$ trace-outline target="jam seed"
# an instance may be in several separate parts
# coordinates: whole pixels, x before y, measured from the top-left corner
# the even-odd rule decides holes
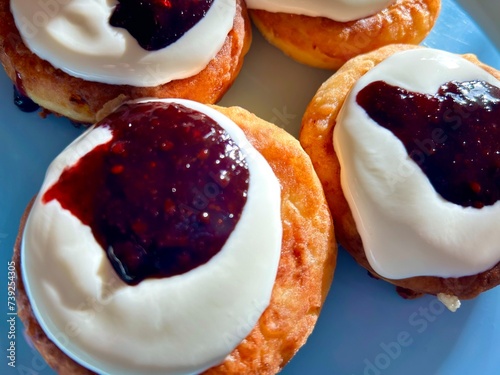
[[[111,172],[114,174],[121,174],[124,170],[124,166],[122,165],[116,165],[111,168]]]
[[[470,185],[471,190],[476,193],[477,193],[477,194],[481,192],[481,185],[479,183],[475,182],[471,182]]]

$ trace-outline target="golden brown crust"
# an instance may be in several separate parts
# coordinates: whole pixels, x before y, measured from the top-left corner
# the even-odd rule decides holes
[[[261,10],[249,10],[251,18],[259,30],[269,42],[279,48],[286,54],[299,62],[319,68],[336,69],[351,58],[389,44],[397,43],[418,44],[428,35],[435,23],[440,11],[441,0],[396,0],[392,5],[375,15],[358,20],[347,22],[339,22],[320,17],[312,17],[282,13],[272,13]]]
[[[10,11],[9,0],[0,0],[0,59],[10,79],[15,82],[16,72],[20,74],[25,89],[29,97],[48,111],[65,116],[75,121],[90,124],[96,122],[96,113],[109,101],[121,96],[130,99],[146,97],[156,97],[160,98],[173,97],[189,99],[209,104],[216,103],[230,87],[242,67],[244,56],[249,49],[251,42],[251,28],[244,0],[237,0],[237,9],[233,27],[220,51],[204,70],[192,77],[174,81],[154,87],[139,87],[124,85],[113,85],[88,81],[68,75],[32,53],[23,42]]]
[[[357,262],[377,277],[385,280],[397,286],[419,293],[435,294],[444,293],[456,296],[461,299],[470,299],[500,283],[500,263],[489,270],[476,275],[458,278],[416,277],[398,280],[386,279],[376,273],[369,264],[365,254],[360,236],[358,232],[350,209],[340,187],[340,165],[333,147],[333,130],[336,124],[336,118],[350,89],[358,79],[376,65],[391,55],[399,51],[422,47],[407,45],[391,45],[357,57],[349,61],[320,87],[305,112],[299,137],[301,143],[306,152],[310,155],[315,169],[322,183],[334,220],[336,237],[340,244],[355,258]],[[462,57],[476,64],[496,77],[500,79],[500,72],[480,62],[474,55],[469,54]]]
[[[337,251],[331,218],[321,185],[315,173],[309,158],[301,148],[299,142],[283,130],[258,118],[239,107],[224,108],[214,107],[229,117],[243,129],[250,142],[259,150],[269,163],[281,183],[281,202],[283,232],[282,253],[270,304],[251,333],[226,359],[222,364],[208,370],[205,374],[275,374],[287,363],[304,343],[312,331],[332,281],[336,260]],[[18,305],[19,315],[35,345],[50,366],[61,374],[92,374],[65,355],[47,338],[33,314],[20,276],[18,282]],[[20,264],[20,234],[15,247],[14,260]],[[20,225],[21,234],[30,209],[29,205]]]

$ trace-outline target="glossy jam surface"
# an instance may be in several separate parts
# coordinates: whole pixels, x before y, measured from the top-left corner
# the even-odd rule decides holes
[[[116,272],[128,284],[135,285],[147,278],[159,278],[185,273],[206,262],[219,252],[238,221],[246,201],[249,178],[247,164],[238,146],[232,141],[227,132],[208,116],[175,103],[150,102],[124,106],[96,126],[110,128],[113,135],[112,140],[97,147],[80,159],[77,164],[63,172],[59,179],[42,197],[45,202],[56,200],[84,224],[90,226],[94,237],[105,251]]]
[[[417,93],[379,81],[372,83],[359,92],[356,99],[358,104],[380,125],[390,130],[402,141],[409,155],[420,167],[427,176],[437,192],[446,200],[462,206],[479,208],[492,205],[500,199],[500,89],[484,81],[448,82],[442,85],[435,95]]]
[[[110,18],[110,23],[112,26],[125,28],[137,40],[141,47],[149,51],[159,50],[173,43],[179,39],[201,19],[205,16],[214,1],[212,0],[186,1],[182,0],[151,0],[147,1],[127,0],[119,0],[119,4],[116,7]]]

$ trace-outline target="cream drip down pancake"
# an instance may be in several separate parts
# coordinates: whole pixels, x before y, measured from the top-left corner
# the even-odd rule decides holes
[[[339,240],[358,262],[375,275],[410,291],[467,299],[497,285],[500,280],[497,265],[500,260],[497,232],[493,228],[500,215],[499,194],[500,183],[499,178],[500,153],[496,135],[495,117],[500,109],[500,74],[471,55],[460,56],[433,49],[397,45],[384,48],[352,60],[320,88],[305,114],[299,140],[311,157],[325,188],[336,224],[336,233]]]
[[[237,108],[225,109],[179,99],[146,99],[123,104],[67,147],[51,164],[40,192],[27,212],[15,254],[21,259],[22,286],[19,302],[21,320],[38,330],[32,337],[37,347],[52,366],[63,368],[62,373],[150,374],[239,373],[243,370],[276,373],[304,342],[316,322],[301,312],[305,310],[319,312],[333,275],[336,254],[330,217],[320,184],[307,157],[297,142],[285,132]],[[291,171],[279,169],[283,146],[296,161]],[[313,192],[312,197],[292,194],[292,179]],[[276,314],[290,316],[290,320],[272,321]],[[303,270],[295,256],[308,257]],[[271,145],[263,143],[270,131],[274,136]],[[294,296],[291,301],[282,300],[283,293]],[[280,343],[275,343],[276,329],[280,329]],[[302,207],[297,217],[296,207]]]

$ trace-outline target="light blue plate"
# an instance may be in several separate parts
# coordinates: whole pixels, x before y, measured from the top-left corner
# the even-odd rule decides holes
[[[457,313],[450,313],[431,296],[411,301],[402,300],[390,285],[371,278],[341,249],[334,282],[316,328],[306,345],[283,371],[285,375],[313,374],[320,375],[464,375],[472,374],[500,375],[500,288],[485,293],[473,301],[465,301]],[[15,368],[8,367],[9,330],[7,304],[7,263],[11,256],[19,221],[26,204],[38,190],[49,162],[72,140],[82,132],[66,120],[53,117],[42,119],[36,114],[23,114],[12,104],[12,85],[3,72],[0,76],[0,248],[1,252],[0,277],[4,286],[0,288],[0,301],[3,305],[0,329],[0,374],[49,375],[54,373],[24,339],[22,323],[17,319],[15,327]],[[239,78],[220,104],[242,106],[296,134],[305,107],[317,88],[331,73],[305,67],[290,60],[263,41],[259,34],[255,33],[252,47]],[[443,0],[443,7],[438,23],[424,44],[457,53],[474,52],[484,62],[500,69],[500,54],[475,22],[453,0]],[[472,10],[480,4],[463,0]],[[474,15],[484,15],[482,5]],[[490,33],[496,26],[492,22],[487,28]],[[490,17],[495,20],[499,12]],[[500,35],[492,35],[498,41]]]

